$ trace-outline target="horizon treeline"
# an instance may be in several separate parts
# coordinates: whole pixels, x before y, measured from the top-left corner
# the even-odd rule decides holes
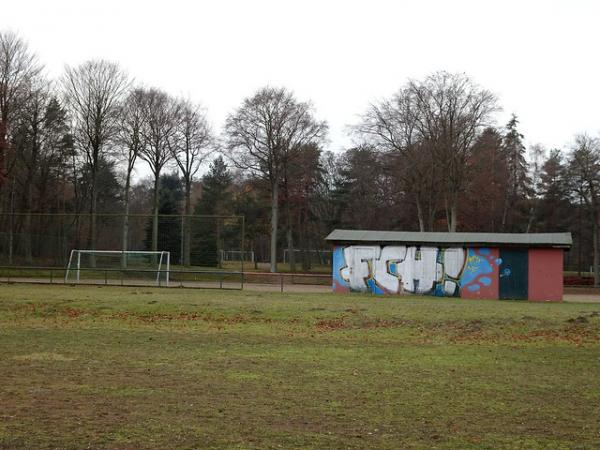
[[[47,79],[41,62],[23,39],[13,32],[0,31],[0,204],[2,221],[11,220],[8,213],[22,212],[23,217],[16,226],[22,234],[31,236],[41,233],[31,219],[33,213],[66,213],[90,216],[85,245],[96,249],[102,213],[122,213],[119,250],[144,250],[129,248],[130,214],[149,214],[145,250],[159,250],[160,214],[245,215],[245,247],[276,271],[284,249],[300,249],[299,262],[289,251],[291,270],[310,270],[310,253],[327,247],[323,239],[333,228],[388,230],[512,232],[573,232],[575,246],[567,255],[567,269],[582,271],[594,266],[598,282],[598,221],[600,217],[600,139],[584,133],[574,136],[572,147],[547,149],[540,143],[527,148],[516,115],[499,127],[494,119],[501,106],[497,97],[463,73],[438,72],[421,79],[401,82],[395,95],[373,103],[348,130],[357,144],[340,152],[326,151],[327,123],[319,119],[311,101],[299,99],[288,88],[265,86],[240,101],[239,107],[227,115],[222,131],[211,129],[205,107],[192,101],[137,82],[116,63],[94,59],[66,69],[57,80]],[[184,265],[193,264],[193,237],[205,232],[204,241],[214,241],[215,250],[242,250],[238,248],[224,248],[217,237],[185,220],[181,224],[181,260]],[[31,238],[21,245],[25,261],[32,262],[37,251]],[[143,166],[150,176],[136,180],[133,173]]]

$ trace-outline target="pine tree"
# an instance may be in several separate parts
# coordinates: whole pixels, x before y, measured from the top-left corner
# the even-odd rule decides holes
[[[562,153],[559,149],[553,149],[550,154],[541,167],[540,180],[538,191],[540,198],[540,204],[538,213],[539,219],[540,231],[568,231],[571,220],[573,209],[569,200],[569,190],[566,179],[566,168]]]
[[[503,139],[501,133],[494,128],[490,127],[485,129],[477,139],[471,150],[469,165],[469,182],[467,194],[468,201],[461,205],[462,216],[469,219],[464,221],[462,228],[467,231],[483,231],[496,232],[501,224],[503,211],[506,186],[506,160],[502,150]]]
[[[184,196],[183,180],[175,173],[161,175],[160,180],[160,189],[158,215],[159,213],[158,228],[158,251],[169,251],[172,263],[179,263],[181,258],[181,222],[180,218],[174,216],[181,214],[181,207]],[[146,237],[145,241],[146,249],[152,250],[152,219],[150,219],[146,227]]]
[[[518,230],[518,224],[526,223],[525,217],[528,213],[527,203],[531,190],[531,181],[528,172],[528,164],[525,156],[526,150],[523,140],[524,136],[517,130],[518,122],[517,116],[514,113],[506,126],[506,132],[503,139],[503,144],[502,148],[506,162],[506,171],[507,187],[504,200],[504,205],[502,219],[502,231],[525,231],[523,230]]]
[[[196,215],[224,216],[232,213],[233,198],[231,190],[233,179],[223,158],[219,155],[210,165],[209,171],[202,179],[202,195],[197,203],[194,211]],[[198,219],[198,225],[194,227],[191,260],[193,265],[197,265],[213,267],[219,265],[219,254],[223,247],[223,242],[227,236],[222,218],[215,217]]]

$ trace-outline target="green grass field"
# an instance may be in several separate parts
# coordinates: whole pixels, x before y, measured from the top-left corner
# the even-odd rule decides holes
[[[600,304],[547,304],[406,297],[402,298],[323,294],[284,294],[133,288],[0,285],[0,448],[318,448],[553,448],[600,448]]]

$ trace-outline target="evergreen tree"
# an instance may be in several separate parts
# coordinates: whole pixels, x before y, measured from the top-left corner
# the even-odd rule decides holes
[[[496,232],[501,224],[507,183],[506,176],[507,169],[502,147],[502,134],[494,128],[490,127],[485,129],[477,139],[471,151],[469,163],[469,182],[465,204],[460,206],[464,216],[469,219],[462,222],[462,228],[469,231],[483,231]]]
[[[181,207],[184,197],[184,189],[182,179],[175,173],[161,175],[160,182],[158,233],[158,251],[170,251],[171,263],[179,263],[181,258],[181,219],[173,216],[181,214]],[[147,222],[145,245],[147,250],[152,250],[152,218]]]
[[[110,213],[114,212],[115,205],[119,205],[121,189],[116,172],[116,162],[100,156],[96,170],[96,185],[99,189],[97,196],[97,213]],[[91,194],[92,187],[90,182],[92,169],[90,164],[85,163],[81,169],[78,180],[80,193],[85,201],[89,201]]]
[[[502,148],[506,162],[506,171],[507,187],[504,200],[504,205],[502,219],[502,231],[525,231],[523,225],[527,222],[525,218],[528,214],[528,199],[531,192],[531,181],[528,172],[528,165],[525,155],[526,149],[523,143],[524,136],[517,130],[518,122],[517,116],[514,113],[506,126],[506,133],[504,136]]]
[[[361,146],[347,151],[340,162],[339,176],[337,190],[338,199],[343,205],[343,211],[341,215],[341,226],[369,229],[384,229],[387,225],[381,218],[386,216],[380,213],[384,209],[382,192],[380,183],[382,179],[381,175],[382,169],[379,153],[369,146]]]
[[[202,195],[195,207],[195,215],[223,216],[232,214],[233,199],[231,187],[233,182],[233,178],[223,158],[220,156],[211,162],[208,173],[202,179]],[[225,228],[224,219],[217,217],[212,218],[200,218],[193,230],[193,236],[191,260],[193,265],[197,265],[213,267],[219,265],[219,255],[223,247],[223,241],[227,239],[230,231]]]
[[[571,212],[574,213],[569,197],[569,191],[566,176],[566,168],[561,151],[558,149],[553,149],[550,154],[543,164],[541,168],[539,188],[540,202],[538,214],[538,219],[540,231],[550,232],[557,231],[568,231],[572,216]]]

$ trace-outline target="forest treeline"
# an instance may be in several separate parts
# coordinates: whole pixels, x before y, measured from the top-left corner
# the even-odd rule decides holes
[[[0,191],[3,222],[14,211],[25,215],[18,225],[21,233],[34,235],[31,213],[87,214],[90,218],[86,247],[96,248],[100,215],[107,213],[122,213],[121,249],[128,249],[129,215],[142,213],[151,215],[145,242],[148,250],[159,250],[160,214],[245,215],[245,250],[253,250],[259,259],[270,262],[274,272],[284,248],[312,251],[326,247],[323,239],[333,228],[440,231],[537,232],[572,231],[576,243],[567,257],[567,267],[577,271],[598,265],[598,224],[600,209],[600,140],[585,133],[574,136],[571,147],[549,149],[540,144],[525,148],[523,132],[515,115],[506,124],[496,125],[500,99],[462,73],[437,72],[420,80],[408,80],[389,98],[373,102],[348,129],[356,145],[339,152],[326,151],[327,123],[319,118],[311,102],[300,100],[289,89],[265,86],[241,101],[239,107],[228,114],[222,130],[211,129],[206,109],[190,100],[138,83],[117,64],[103,60],[91,60],[74,67],[67,66],[58,80],[46,77],[43,65],[23,38],[12,32],[0,32]],[[201,232],[189,221],[183,221],[182,263],[189,265],[193,237]],[[290,251],[292,269],[309,267],[309,258],[296,259]],[[22,248],[28,262],[36,255],[31,241]],[[241,250],[222,247],[217,236],[214,245],[220,250]]]

